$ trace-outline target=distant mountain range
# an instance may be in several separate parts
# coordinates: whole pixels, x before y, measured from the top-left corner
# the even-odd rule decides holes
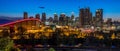
[[[3,24],[11,22],[22,19],[22,17],[12,17],[4,16],[0,16],[0,25]]]

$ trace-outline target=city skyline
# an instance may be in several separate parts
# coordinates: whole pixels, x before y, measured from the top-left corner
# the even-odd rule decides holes
[[[94,17],[95,15],[95,11],[100,8],[104,9],[103,10],[103,17],[106,18],[114,18],[112,17],[117,18],[119,18],[120,17],[119,13],[120,15],[120,7],[116,6],[119,5],[120,0],[119,2],[119,0],[113,1],[115,0],[103,0],[105,1],[101,0],[93,0],[95,1],[91,0],[1,0],[0,3],[0,16],[4,16],[17,17],[23,17],[23,13],[24,11],[28,12],[28,16],[34,16],[35,18],[35,14],[38,14],[39,13],[41,17],[43,11],[44,12],[45,12],[47,17],[53,17],[55,12],[56,13],[59,15],[62,13],[64,13],[69,16],[72,16],[70,15],[74,12],[75,17],[78,17],[79,13],[79,9],[82,8],[89,7]]]

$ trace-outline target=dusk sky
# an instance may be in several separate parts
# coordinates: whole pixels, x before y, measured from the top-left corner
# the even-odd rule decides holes
[[[79,7],[81,8],[90,7],[90,9],[93,14],[94,17],[96,9],[102,8],[104,12],[103,13],[104,18],[112,18],[112,17],[116,18],[120,18],[120,0],[0,0],[0,16],[4,16],[17,17],[23,17],[23,13],[24,11],[28,12],[28,15],[31,16],[35,16],[35,14],[39,13],[41,15],[42,12],[46,12],[47,16],[47,17],[51,17],[49,16],[53,17],[53,14],[56,13],[59,15],[60,13],[64,13],[69,16],[70,16],[73,11],[76,18],[77,16],[78,18],[79,11]],[[44,9],[38,8],[40,7],[44,7]]]

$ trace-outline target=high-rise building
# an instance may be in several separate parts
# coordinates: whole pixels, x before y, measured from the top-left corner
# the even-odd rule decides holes
[[[89,8],[81,8],[80,11],[79,15],[80,27],[87,27],[91,25],[92,17],[92,13],[91,13]]]
[[[96,12],[95,17],[96,15],[96,27],[102,27],[103,23],[103,9],[97,9]]]
[[[92,26],[96,26],[96,17],[94,15],[92,18]]]
[[[42,20],[41,18],[42,22],[44,22],[46,21],[46,13],[42,13]]]
[[[72,14],[70,19],[71,21],[71,26],[74,25],[74,20],[75,22],[74,15],[75,14]]]
[[[53,23],[57,25],[59,21],[58,18],[58,16],[55,12],[54,16],[54,20]]]
[[[106,23],[108,26],[112,26],[112,18],[108,18],[106,22]]]
[[[71,20],[69,16],[66,16],[66,22],[65,20],[66,24],[67,25],[71,25],[70,22],[71,24]]]
[[[74,14],[71,15],[71,20],[75,19],[74,18]]]
[[[84,12],[84,8],[81,8],[79,12],[79,15],[80,27],[83,27],[83,22]]]
[[[79,17],[76,17],[75,20],[75,26],[78,27],[79,27]]]
[[[58,16],[55,12],[54,16],[54,20],[57,21],[58,21]]]
[[[24,12],[24,14],[23,18],[26,19],[28,18],[28,16],[27,12]]]
[[[48,20],[49,22],[53,22],[53,18],[51,17],[49,17]]]
[[[38,19],[40,19],[40,14],[36,14],[35,17]]]
[[[59,22],[60,25],[65,25],[65,23],[66,17],[64,13],[62,13],[61,15],[60,13]]]

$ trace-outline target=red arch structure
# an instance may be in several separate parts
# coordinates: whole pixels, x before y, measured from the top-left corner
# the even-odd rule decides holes
[[[24,21],[29,21],[33,20],[41,22],[40,19],[33,18],[29,18],[27,19],[23,19],[12,22],[0,25],[0,27],[10,26],[13,25],[17,23],[26,22]]]

